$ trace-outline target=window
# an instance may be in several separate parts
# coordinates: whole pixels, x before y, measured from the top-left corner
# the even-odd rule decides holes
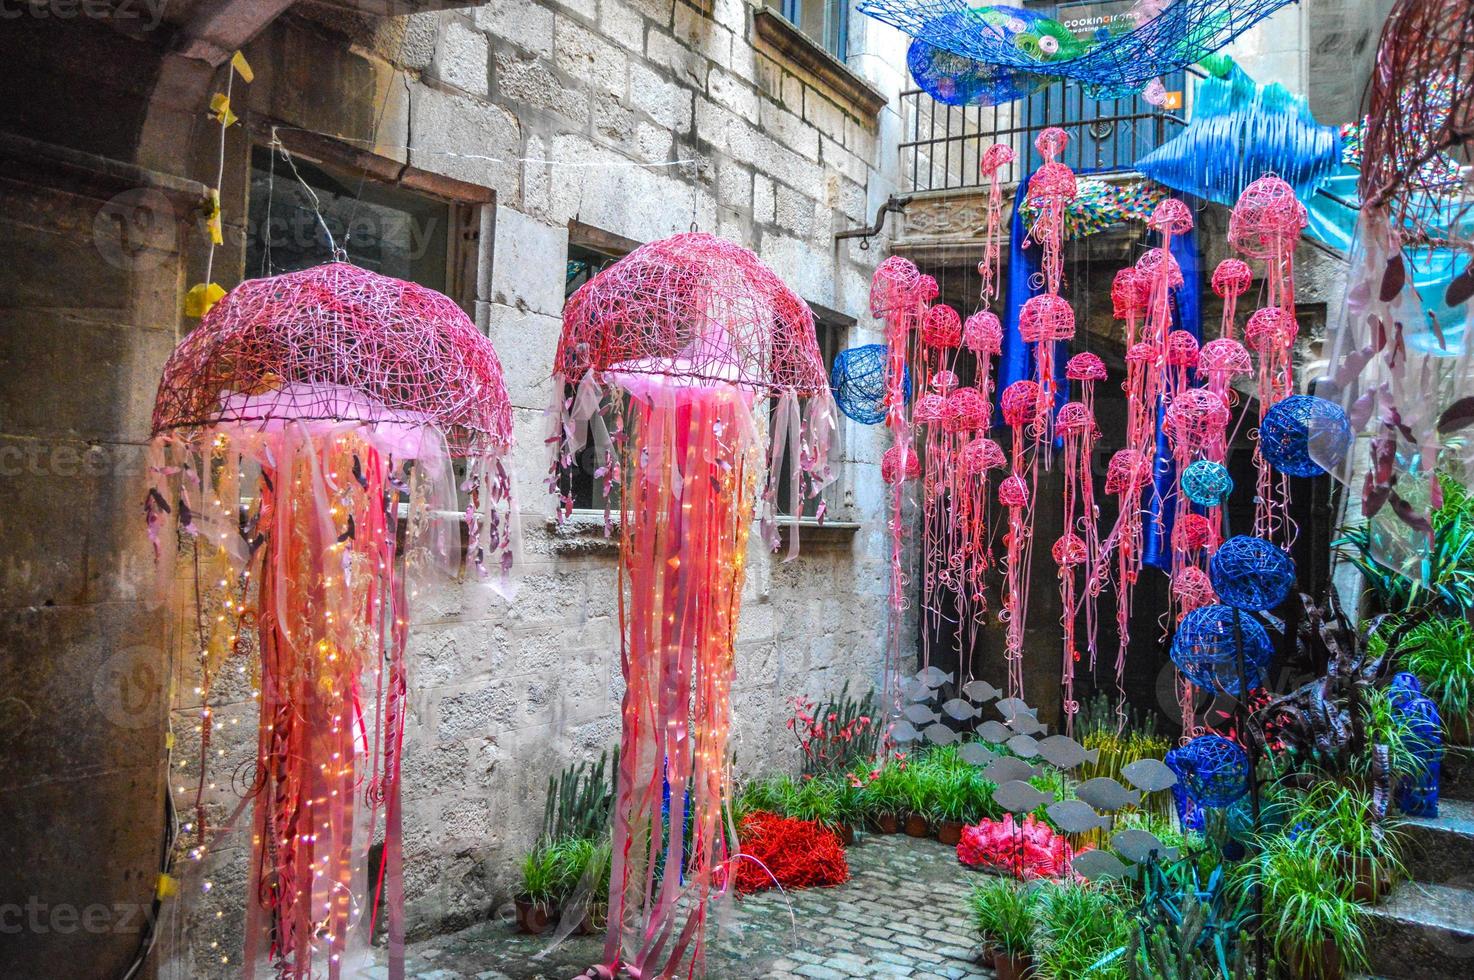
[[[841,61],[847,57],[847,48],[849,13],[849,0],[765,0],[765,5],[792,23],[802,32]]]
[[[820,306],[810,303],[815,319],[815,328],[820,357],[826,378],[830,376],[834,361],[842,347],[849,327],[855,322],[852,318]],[[817,517],[819,501],[823,495],[805,498],[801,503],[802,512],[798,515],[790,514],[791,472],[788,463],[789,456],[785,452],[777,489],[777,507],[780,515],[808,518]],[[775,406],[770,408],[770,415],[775,410]],[[837,430],[833,438],[839,438]],[[837,484],[829,484],[832,489]]]
[[[618,484],[611,486],[609,495],[604,494],[604,481],[594,475],[602,463],[591,440],[569,467],[559,475],[560,491],[571,498],[575,509],[590,509],[600,511],[618,508]],[[565,300],[589,280],[632,249],[610,241],[603,241],[597,246],[579,242],[574,237],[587,238],[571,228],[565,278]],[[572,397],[579,379],[569,379],[565,397]]]

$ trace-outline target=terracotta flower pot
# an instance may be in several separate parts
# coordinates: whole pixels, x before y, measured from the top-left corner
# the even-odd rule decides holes
[[[905,827],[905,831],[907,835],[914,837],[921,838],[929,836],[929,826],[925,816],[918,814],[911,814],[906,818]]]
[[[853,845],[855,837],[855,831],[853,825],[847,822],[837,824],[832,828],[839,838],[843,846],[848,847]]]
[[[936,839],[945,845],[954,846],[960,842],[961,834],[964,824],[960,821],[943,820],[936,825]]]
[[[1009,954],[1002,951],[996,951],[994,956],[993,965],[998,980],[1024,980],[1033,976],[1032,956],[1026,953],[1018,954]]]
[[[883,834],[894,834],[899,832],[900,828],[899,818],[893,814],[887,814],[876,817],[875,822],[876,826],[879,832]]]
[[[607,905],[589,905],[579,926],[579,931],[586,935],[601,935],[606,931],[608,915]]]
[[[552,908],[546,903],[536,902],[520,896],[513,899],[516,912],[516,920],[519,931],[530,934],[540,934],[546,931],[554,917]]]
[[[1343,873],[1353,881],[1353,899],[1359,903],[1371,905],[1384,900],[1390,892],[1392,883],[1389,875],[1380,871],[1372,860],[1366,857],[1354,858],[1343,855],[1340,863]]]
[[[1304,949],[1294,950],[1289,958],[1290,975],[1306,980],[1342,980],[1346,976],[1342,956],[1336,944],[1330,940],[1325,940],[1308,950]]]

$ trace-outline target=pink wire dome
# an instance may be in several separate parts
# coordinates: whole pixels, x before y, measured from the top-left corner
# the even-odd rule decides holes
[[[1067,533],[1056,540],[1051,549],[1051,554],[1056,564],[1065,567],[1074,567],[1085,563],[1089,556],[1088,548],[1084,540],[1074,533]]]
[[[803,396],[827,393],[828,381],[818,353],[812,311],[752,251],[708,233],[685,233],[644,245],[604,270],[574,293],[565,307],[563,326],[553,372],[572,381],[589,372],[658,375],[727,383],[766,393],[795,392]]]
[[[1058,295],[1046,292],[1034,296],[1025,301],[1019,313],[1019,336],[1026,342],[1035,343],[1041,341],[1071,339],[1075,333],[1075,314],[1069,303]]]
[[[1150,280],[1133,267],[1125,267],[1116,273],[1111,290],[1114,318],[1123,320],[1146,313],[1149,301]]]
[[[913,412],[913,421],[923,425],[938,424],[942,422],[946,411],[946,397],[940,393],[929,392],[917,399]]]
[[[1000,403],[1001,411],[1006,424],[1015,427],[1032,424],[1039,419],[1045,406],[1042,405],[1042,392],[1039,385],[1031,380],[1023,379],[1011,383],[1003,392]]]
[[[1166,198],[1157,205],[1148,221],[1149,227],[1161,233],[1175,235],[1183,234],[1192,229],[1193,223],[1191,212],[1184,202],[1175,198]]]
[[[1006,458],[1002,448],[992,439],[980,436],[968,443],[961,451],[959,459],[960,467],[964,475],[979,475],[987,470],[1000,468],[1006,465]]]
[[[1188,513],[1179,518],[1173,527],[1172,538],[1173,547],[1177,550],[1190,553],[1203,549],[1216,550],[1218,543],[1216,530],[1209,518],[1202,514]]]
[[[1001,143],[994,143],[983,152],[979,164],[980,175],[992,177],[1002,166],[1012,163],[1016,158],[1016,154],[1011,146]]]
[[[1002,329],[1000,319],[990,311],[981,311],[968,317],[964,325],[963,334],[963,345],[970,351],[979,356],[997,355],[1001,353]]]
[[[466,456],[505,452],[512,444],[511,411],[498,359],[491,345],[457,305],[439,292],[343,263],[332,263],[304,270],[243,282],[218,302],[172,354],[165,367],[153,415],[153,434],[230,423],[265,424],[272,421],[343,421],[423,423],[441,430],[453,455]]]
[[[1180,329],[1168,332],[1166,341],[1167,353],[1166,358],[1168,365],[1180,367],[1195,367],[1199,360],[1199,345],[1197,340],[1189,331]]]
[[[1231,213],[1228,234],[1229,243],[1241,254],[1254,258],[1267,259],[1283,253],[1293,247],[1308,222],[1306,209],[1295,197],[1293,189],[1281,178],[1265,175],[1251,183],[1240,196]]]
[[[946,349],[959,347],[962,341],[963,329],[959,314],[951,307],[940,303],[928,310],[922,328],[922,340],[925,345],[932,348]]]
[[[1071,401],[1061,407],[1056,417],[1055,428],[1056,433],[1060,435],[1068,435],[1093,431],[1095,424],[1093,416],[1089,408],[1084,403]]]
[[[1138,342],[1127,350],[1125,357],[1128,364],[1134,363],[1149,364],[1154,362],[1157,356],[1157,348],[1149,342]]]
[[[1000,484],[998,492],[998,501],[1003,506],[1012,508],[1028,506],[1029,492],[1027,484],[1021,476],[1016,473],[1005,478]]]
[[[972,387],[960,387],[948,397],[944,413],[943,425],[946,432],[967,432],[986,428],[988,420],[989,406],[981,392]]]
[[[1169,403],[1165,415],[1166,429],[1174,444],[1188,451],[1198,451],[1211,441],[1221,435],[1231,419],[1230,411],[1218,394],[1203,388],[1194,388],[1180,393]]]
[[[1053,161],[1063,153],[1068,144],[1070,138],[1067,131],[1058,127],[1049,127],[1040,132],[1034,142],[1035,148],[1046,161]]]
[[[1087,351],[1072,356],[1066,364],[1066,378],[1071,381],[1084,382],[1104,381],[1108,376],[1104,363],[1099,356],[1091,352]]]
[[[1250,349],[1260,352],[1290,347],[1298,333],[1298,326],[1292,313],[1278,307],[1265,307],[1256,311],[1250,316],[1245,329],[1245,341]]]
[[[919,457],[907,446],[904,458],[905,462],[904,473],[901,472],[902,446],[893,446],[884,452],[881,463],[881,474],[884,482],[890,484],[919,477],[921,471]]]
[[[870,307],[873,317],[883,317],[888,313],[915,305],[918,301],[921,273],[914,263],[902,256],[893,256],[884,260],[877,268],[873,275],[870,296]]]
[[[1218,601],[1207,572],[1195,565],[1185,565],[1177,571],[1172,582],[1172,590],[1176,598],[1181,604],[1183,613]]]
[[[1235,298],[1246,293],[1252,283],[1252,274],[1248,265],[1240,259],[1224,259],[1216,268],[1211,279],[1211,286],[1216,295],[1225,298]]]
[[[1136,269],[1149,285],[1165,262],[1168,285],[1175,288],[1184,285],[1184,280],[1179,263],[1169,252],[1154,247],[1146,251],[1137,261]]]
[[[948,369],[943,369],[936,372],[932,377],[929,384],[932,389],[944,395],[948,394],[959,386],[960,381],[956,373]]]
[[[1249,353],[1239,341],[1228,338],[1217,338],[1203,345],[1199,351],[1198,366],[1207,375],[1220,374],[1226,379],[1251,373],[1253,368]]]
[[[1150,470],[1149,463],[1140,451],[1132,449],[1122,449],[1114,453],[1108,464],[1104,491],[1111,495],[1130,494],[1142,488],[1147,481]]]

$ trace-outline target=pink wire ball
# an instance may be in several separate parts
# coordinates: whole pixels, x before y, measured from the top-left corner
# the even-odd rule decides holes
[[[902,256],[891,256],[880,263],[872,277],[870,296],[870,308],[872,316],[883,317],[888,313],[895,312],[916,304],[921,273],[914,263]]]
[[[1004,390],[1000,402],[1001,411],[1006,424],[1013,428],[1034,424],[1040,418],[1044,406],[1040,406],[1044,395],[1039,385],[1032,380],[1022,379],[1011,384]]]
[[[1183,201],[1169,197],[1159,203],[1148,220],[1148,226],[1162,234],[1181,235],[1192,229],[1194,223],[1191,211]]]
[[[968,350],[981,357],[994,356],[1001,354],[1002,328],[999,318],[990,311],[980,311],[968,317],[964,325],[963,334],[963,344]]]
[[[1261,354],[1276,350],[1288,350],[1293,344],[1298,332],[1298,326],[1292,313],[1278,307],[1266,307],[1255,311],[1250,317],[1245,328],[1245,340],[1249,348]]]
[[[933,392],[928,392],[916,400],[913,412],[913,422],[923,425],[937,424],[942,421],[945,413],[946,399],[944,395]]]
[[[1175,396],[1166,408],[1165,419],[1167,433],[1176,445],[1191,451],[1201,450],[1207,442],[1221,434],[1226,428],[1231,419],[1231,413],[1219,395],[1205,388],[1192,388]]]
[[[980,436],[975,438],[962,449],[959,456],[959,465],[964,475],[979,475],[988,470],[1001,468],[1006,465],[1006,458],[1003,449],[992,439]]]
[[[1056,564],[1062,567],[1074,567],[1084,564],[1088,558],[1088,549],[1084,540],[1074,533],[1067,533],[1056,540],[1051,548],[1051,554]]]
[[[929,381],[932,389],[943,395],[947,395],[958,387],[960,383],[958,376],[952,370],[944,369],[936,372]]]
[[[1172,581],[1172,592],[1180,604],[1183,613],[1217,602],[1217,596],[1212,586],[1209,575],[1201,568],[1195,565],[1186,565],[1177,572]]]
[[[945,431],[955,433],[975,431],[986,427],[990,409],[984,396],[975,387],[960,387],[947,400],[943,425]]]
[[[1223,260],[1216,268],[1211,279],[1211,286],[1216,295],[1223,298],[1235,298],[1246,293],[1252,283],[1252,274],[1248,264],[1238,259],[1231,258]]]
[[[1172,534],[1172,544],[1175,550],[1191,554],[1203,549],[1214,550],[1218,546],[1217,533],[1212,523],[1207,516],[1195,513],[1187,513],[1175,522]]]
[[[1124,320],[1145,314],[1148,307],[1150,295],[1150,280],[1133,267],[1127,267],[1117,271],[1112,284],[1111,293],[1114,319]]]
[[[1168,332],[1166,343],[1166,358],[1168,366],[1192,368],[1197,365],[1199,358],[1199,345],[1197,340],[1189,331],[1179,329]]]
[[[1005,478],[1000,484],[998,492],[998,501],[1003,507],[1016,508],[1027,506],[1029,499],[1029,492],[1027,484],[1021,476],[1014,474]]]
[[[958,313],[952,307],[939,303],[928,310],[922,326],[921,339],[926,346],[935,349],[951,349],[960,346],[962,338],[962,324]]]
[[[1053,161],[1063,153],[1070,139],[1069,135],[1064,129],[1057,127],[1049,127],[1040,132],[1034,141],[1034,145],[1036,149],[1046,161]]]
[[[937,281],[932,275],[922,274],[919,279],[917,285],[917,297],[921,302],[930,303],[938,297],[940,291]]]
[[[983,152],[979,164],[980,174],[990,177],[994,176],[1001,167],[1013,163],[1016,158],[1016,153],[1010,145],[1001,143],[994,143]]]
[[[1239,341],[1229,338],[1218,338],[1203,345],[1199,352],[1198,365],[1199,369],[1210,376],[1229,378],[1250,374],[1253,369],[1249,353]]]
[[[1077,195],[1077,183],[1075,173],[1065,164],[1051,161],[1042,165],[1029,179],[1026,196],[1029,203],[1042,207],[1055,204],[1064,205],[1074,201]]]
[[[1184,280],[1179,263],[1171,254],[1160,248],[1150,248],[1137,260],[1136,267],[1138,272],[1150,285],[1160,273],[1166,275],[1169,287],[1175,288],[1184,285]]]
[[[1108,464],[1104,489],[1107,494],[1118,496],[1128,494],[1133,494],[1144,486],[1150,473],[1149,463],[1141,452],[1133,449],[1122,449],[1114,453]]]
[[[1077,354],[1070,358],[1066,365],[1066,378],[1071,381],[1082,382],[1093,382],[1105,380],[1108,376],[1104,363],[1099,356],[1089,351],[1085,351]]]
[[[1306,210],[1296,197],[1291,186],[1278,177],[1267,175],[1252,182],[1241,194],[1231,213],[1227,238],[1235,250],[1252,258],[1268,259],[1285,253],[1294,246],[1308,222]]]
[[[1071,339],[1075,334],[1075,314],[1069,303],[1060,296],[1049,293],[1041,293],[1030,298],[1023,304],[1019,316],[1019,334],[1022,340],[1031,343]]]
[[[905,465],[904,474],[900,473],[901,446],[892,446],[883,453],[881,464],[881,473],[883,481],[888,484],[894,484],[903,479],[909,480],[918,478],[921,471],[920,462],[915,452],[908,447],[905,456]]]
[[[1080,402],[1070,401],[1061,407],[1056,417],[1055,431],[1062,436],[1092,432],[1095,428],[1094,418],[1089,408]]]
[[[1138,342],[1128,349],[1125,358],[1128,364],[1150,364],[1155,363],[1157,356],[1157,348],[1148,342]]]

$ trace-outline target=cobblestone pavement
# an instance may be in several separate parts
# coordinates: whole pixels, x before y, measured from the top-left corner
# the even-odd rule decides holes
[[[862,834],[847,852],[852,879],[839,887],[799,890],[782,895],[772,890],[737,902],[731,926],[710,937],[707,974],[710,980],[746,980],[752,978],[831,980],[866,977],[909,977],[921,980],[983,980],[994,975],[976,961],[980,951],[966,919],[964,897],[977,876],[958,865],[954,849],[929,840]],[[534,959],[548,944],[548,938],[519,935],[510,923],[487,922],[453,935],[428,940],[409,948],[409,974],[417,980],[569,980],[600,958],[603,937],[572,936],[542,959]]]

